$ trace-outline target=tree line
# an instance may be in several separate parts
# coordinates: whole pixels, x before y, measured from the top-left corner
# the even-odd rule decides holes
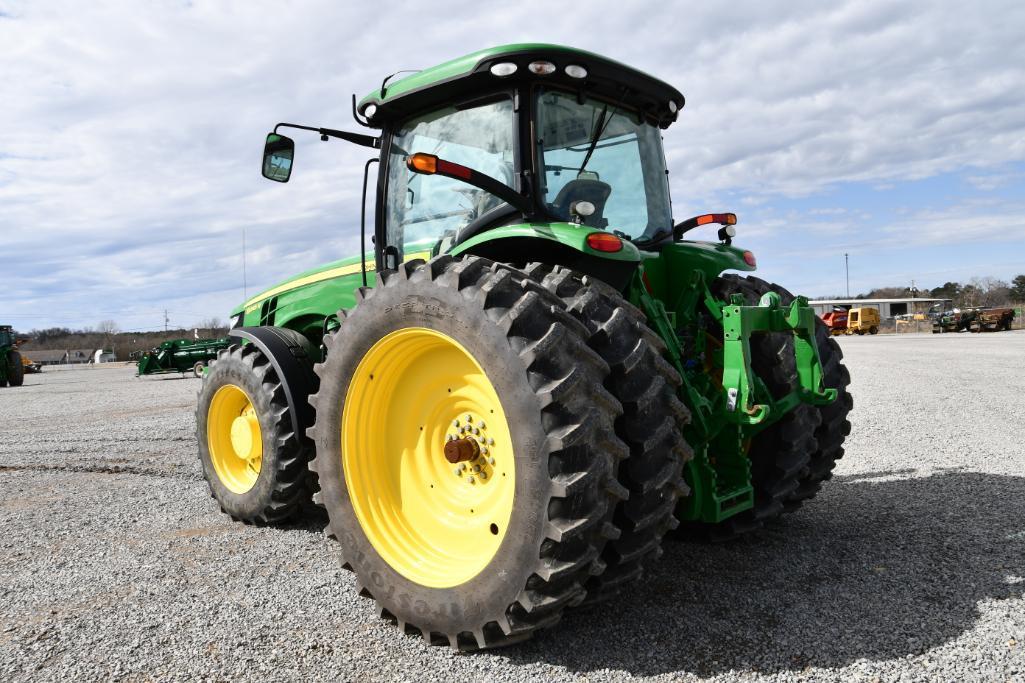
[[[134,354],[155,348],[165,341],[177,339],[193,339],[196,334],[202,339],[226,337],[228,326],[217,317],[199,322],[195,327],[153,331],[122,331],[114,320],[105,320],[92,327],[73,329],[65,327],[53,327],[14,333],[16,339],[27,339],[19,346],[31,358],[31,350],[42,350],[101,349],[113,351],[118,361],[129,361]]]
[[[946,282],[941,286],[933,288],[891,287],[879,287],[853,297],[858,299],[915,297],[951,299],[955,307],[963,308],[984,307],[1001,307],[1025,302],[1025,273],[1017,276],[1009,282],[990,277],[974,277],[966,283]]]

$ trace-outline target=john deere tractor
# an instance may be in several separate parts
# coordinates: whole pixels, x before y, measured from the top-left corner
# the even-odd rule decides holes
[[[724,540],[756,529],[812,499],[841,456],[852,403],[840,350],[803,298],[753,276],[755,255],[734,245],[736,216],[721,212],[674,222],[661,137],[685,104],[679,91],[658,79],[596,54],[554,45],[517,44],[480,51],[382,85],[352,108],[365,134],[281,122],[266,139],[262,174],[277,182],[290,180],[296,145],[279,131],[298,128],[374,150],[365,173],[377,162],[371,250],[300,274],[246,301],[233,312],[232,348],[222,351],[204,378],[197,409],[200,458],[213,495],[225,513],[245,523],[273,523],[295,516],[311,499],[326,510],[328,530],[363,594],[376,600],[380,615],[427,642],[468,649],[507,645],[556,624],[567,609],[609,598],[647,572],[668,533]],[[688,232],[709,229],[711,241],[691,241]]]
[[[21,386],[24,380],[25,368],[13,334],[12,326],[0,325],[0,387],[12,386]]]

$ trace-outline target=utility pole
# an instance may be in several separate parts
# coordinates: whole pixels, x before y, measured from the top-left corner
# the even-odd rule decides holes
[[[246,231],[244,226],[242,229],[242,258],[243,280],[243,303],[248,299],[247,294],[246,256]]]
[[[846,295],[848,299],[850,298],[849,275],[849,260],[848,253],[845,253],[845,264],[846,286]]]
[[[168,313],[167,309],[164,309],[164,313],[165,333],[169,332],[168,331],[168,326],[169,320]]]

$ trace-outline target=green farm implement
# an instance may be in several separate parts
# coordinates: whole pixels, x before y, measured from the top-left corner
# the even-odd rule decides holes
[[[0,387],[12,386],[21,386],[24,380],[25,368],[22,358],[13,335],[12,327],[7,325],[0,325]]]
[[[976,308],[968,308],[964,309],[956,309],[941,311],[933,318],[932,327],[932,332],[937,333],[958,332],[971,330],[979,313],[980,309]]]
[[[217,358],[219,352],[229,347],[230,339],[201,339],[197,340],[177,339],[163,342],[157,347],[142,354],[137,363],[137,372],[139,376],[145,375],[192,372],[196,377],[202,377],[208,364]]]
[[[736,216],[723,212],[674,221],[661,138],[685,103],[679,91],[654,77],[598,55],[559,46],[525,44],[486,49],[382,85],[352,108],[364,134],[281,122],[266,139],[262,174],[273,181],[289,181],[296,149],[281,129],[300,129],[374,150],[365,168],[364,188],[375,187],[370,250],[364,211],[360,254],[304,272],[246,301],[232,312],[232,343],[204,376],[197,407],[199,454],[212,494],[226,514],[247,523],[276,523],[296,515],[311,498],[325,509],[343,561],[386,620],[431,642],[469,650],[511,644],[555,624],[567,609],[611,597],[647,572],[668,534],[724,540],[755,530],[814,497],[842,455],[852,402],[839,348],[803,298],[753,276],[755,255],[734,245]],[[704,228],[711,241],[690,238]]]

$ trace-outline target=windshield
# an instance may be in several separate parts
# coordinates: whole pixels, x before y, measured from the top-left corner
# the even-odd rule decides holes
[[[467,108],[447,108],[409,121],[398,130],[393,138],[388,165],[386,212],[388,244],[398,247],[418,243],[436,252],[448,250],[445,242],[451,242],[460,230],[479,218],[509,205],[493,195],[459,180],[436,175],[425,175],[412,172],[405,166],[405,156],[416,153],[430,153],[446,160],[472,168],[514,188],[515,179],[514,150],[514,115],[511,98]]]
[[[538,104],[538,154],[544,169],[542,195],[550,212],[562,220],[571,220],[570,206],[576,201],[588,201],[595,205],[595,212],[582,222],[593,227],[614,230],[632,238],[647,237],[672,228],[672,216],[659,129],[642,121],[637,115],[616,105],[591,99],[578,100],[577,96],[556,91],[541,91]]]

